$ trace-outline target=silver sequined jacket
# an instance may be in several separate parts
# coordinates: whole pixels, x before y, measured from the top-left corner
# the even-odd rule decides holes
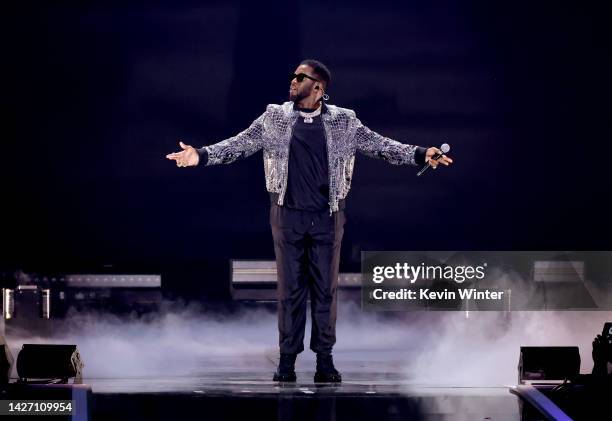
[[[326,104],[326,111],[321,114],[327,142],[329,173],[329,200],[330,212],[338,210],[338,201],[346,197],[350,189],[356,150],[369,156],[383,159],[393,164],[407,164],[416,165],[415,152],[424,157],[424,148],[398,142],[380,135],[363,125],[352,110]],[[288,176],[289,146],[293,127],[300,113],[293,108],[294,102],[286,102],[282,105],[272,104],[268,105],[266,111],[245,130],[235,136],[212,145],[204,146],[199,152],[207,151],[208,157],[206,165],[227,164],[251,155],[262,149],[267,190],[272,193],[278,193],[278,205],[283,205]]]

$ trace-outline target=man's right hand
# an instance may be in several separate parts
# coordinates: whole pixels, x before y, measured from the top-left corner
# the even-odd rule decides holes
[[[183,142],[179,142],[180,147],[184,150],[166,155],[166,159],[175,160],[178,167],[197,166],[199,162],[199,155],[196,149],[189,145],[184,144]]]

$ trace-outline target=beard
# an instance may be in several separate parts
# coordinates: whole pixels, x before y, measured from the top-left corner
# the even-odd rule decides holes
[[[289,100],[295,103],[296,103],[307,97],[308,95],[298,89],[295,91],[289,91]]]

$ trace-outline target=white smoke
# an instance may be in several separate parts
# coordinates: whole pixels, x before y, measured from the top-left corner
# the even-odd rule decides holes
[[[337,327],[338,342],[334,350],[335,362],[347,381],[366,373],[380,373],[408,384],[447,386],[501,386],[516,383],[519,346],[579,346],[582,360],[581,370],[584,374],[592,369],[591,342],[606,321],[612,320],[612,312],[469,312],[412,312],[376,313],[363,312],[356,304],[344,303],[339,307]],[[23,333],[6,337],[15,357],[22,343],[72,343],[77,345],[85,365],[85,379],[116,378],[138,378],[191,375],[196,376],[203,373],[228,371],[272,372],[278,353],[277,319],[275,313],[261,309],[250,309],[231,315],[206,312],[196,306],[188,306],[181,309],[166,310],[154,318],[124,319],[108,314],[76,313],[57,325],[53,337],[36,337]],[[310,328],[308,324],[305,341],[306,351],[299,356],[297,371],[314,371],[314,356],[308,349]]]

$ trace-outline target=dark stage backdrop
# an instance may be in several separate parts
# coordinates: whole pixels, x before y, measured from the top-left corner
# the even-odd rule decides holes
[[[178,139],[198,147],[227,138],[250,124],[269,104],[286,101],[288,75],[302,58],[319,58],[332,69],[331,103],[354,109],[368,127],[395,139],[424,146],[450,142],[455,165],[417,178],[415,168],[394,166],[358,155],[349,201],[341,270],[358,271],[361,250],[529,250],[612,249],[609,159],[611,74],[610,15],[603,2],[509,2],[436,0],[411,2],[285,1],[264,2],[88,1],[27,1],[3,7],[3,116],[2,270],[162,272],[167,290],[196,298],[226,297],[229,258],[273,259],[261,153],[229,166],[179,169],[163,156],[178,149]]]

